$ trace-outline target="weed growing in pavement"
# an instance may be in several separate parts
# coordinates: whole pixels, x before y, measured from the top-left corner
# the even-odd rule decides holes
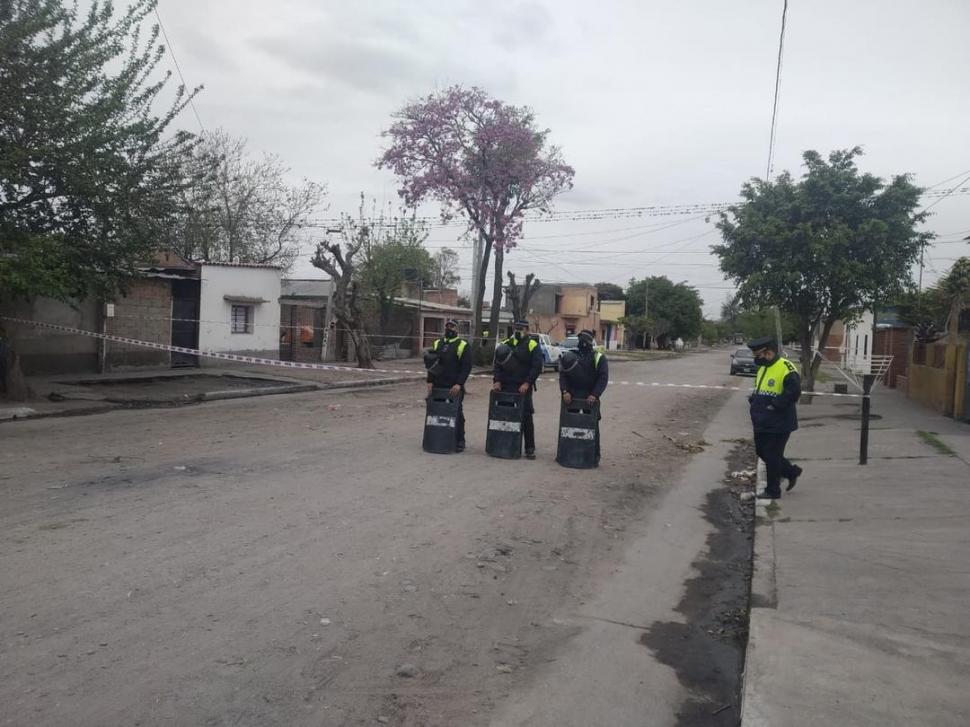
[[[926,443],[935,449],[939,453],[949,456],[955,456],[956,452],[939,438],[938,433],[921,430],[917,430],[917,435]]]

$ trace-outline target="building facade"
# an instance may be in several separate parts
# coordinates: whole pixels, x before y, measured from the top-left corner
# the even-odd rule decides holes
[[[279,358],[280,344],[280,319],[281,270],[278,266],[253,264],[211,263],[200,263],[201,284],[199,345],[202,350],[250,355],[267,358]]]
[[[586,328],[601,335],[601,316],[599,308],[597,291],[594,285],[582,283],[543,283],[531,298],[528,317],[533,331],[548,334],[555,343]]]

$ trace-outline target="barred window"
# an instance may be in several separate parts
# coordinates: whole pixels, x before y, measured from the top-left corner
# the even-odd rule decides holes
[[[247,305],[231,305],[231,332],[234,334],[251,334],[253,331],[253,306]]]

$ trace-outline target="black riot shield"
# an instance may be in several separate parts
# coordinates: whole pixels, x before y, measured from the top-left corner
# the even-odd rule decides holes
[[[490,395],[488,425],[486,441],[486,453],[491,456],[500,458],[517,459],[522,457],[523,431],[523,422],[526,400],[522,394],[492,391]]]
[[[596,466],[596,441],[599,412],[599,401],[591,405],[587,402],[574,400],[569,404],[561,402],[559,432],[556,461],[563,466],[573,468],[592,468]]]
[[[460,397],[451,397],[448,389],[433,388],[431,393],[426,400],[426,414],[423,438],[423,450],[432,453],[455,453],[457,444],[457,432],[456,428],[460,402]]]

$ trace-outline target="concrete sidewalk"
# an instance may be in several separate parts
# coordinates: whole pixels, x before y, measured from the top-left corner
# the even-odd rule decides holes
[[[970,492],[970,426],[928,412],[894,391],[877,390],[873,402],[869,465],[858,466],[859,432],[858,405],[827,400],[800,407],[801,429],[792,437],[788,455],[806,469],[796,488],[771,507],[758,506],[749,644],[747,653],[742,724],[746,727],[891,726],[963,727],[970,724]]]

